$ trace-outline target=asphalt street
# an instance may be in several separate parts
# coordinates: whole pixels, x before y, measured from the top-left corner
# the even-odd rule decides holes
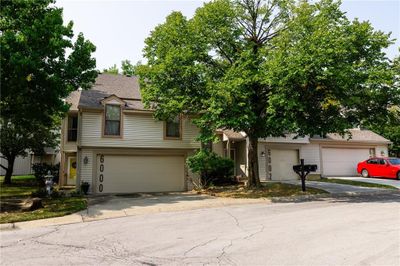
[[[219,265],[400,265],[400,193],[395,192],[386,194],[351,196],[327,199],[315,199],[311,201],[263,203],[148,214],[74,224],[5,231],[0,232],[1,242],[1,265],[8,265]]]

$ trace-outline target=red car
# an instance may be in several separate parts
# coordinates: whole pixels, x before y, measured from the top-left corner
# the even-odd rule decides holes
[[[371,158],[365,161],[358,163],[357,172],[364,177],[377,177],[396,178],[400,180],[400,158]]]

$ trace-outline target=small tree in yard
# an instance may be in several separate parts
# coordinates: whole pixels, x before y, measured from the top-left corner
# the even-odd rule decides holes
[[[203,141],[210,139],[210,133],[216,128],[225,128],[245,132],[248,137],[248,186],[259,186],[257,139],[269,136],[282,136],[286,131],[303,135],[322,135],[332,132],[344,133],[347,129],[359,124],[367,118],[386,113],[394,98],[393,73],[382,50],[390,45],[389,35],[375,31],[368,22],[349,21],[339,9],[340,3],[329,0],[313,1],[267,0],[216,0],[205,4],[202,8],[197,9],[193,18],[188,19],[179,12],[174,12],[168,16],[165,22],[155,28],[147,39],[144,54],[148,62],[139,68],[143,98],[148,107],[156,108],[155,117],[166,119],[181,113],[196,113],[201,115],[194,122],[200,127]]]
[[[90,56],[95,50],[95,46],[84,38],[82,33],[78,34],[75,43],[72,42],[73,34],[71,22],[63,26],[62,9],[54,6],[54,0],[42,0],[32,1],[16,0],[16,1],[2,1],[0,24],[1,63],[0,138],[1,142],[0,151],[2,155],[8,162],[8,166],[0,166],[6,170],[4,183],[10,184],[15,158],[20,155],[25,157],[27,150],[40,152],[45,146],[50,147],[56,145],[60,119],[65,115],[69,107],[62,99],[67,97],[70,92],[80,87],[86,89],[90,87],[97,75],[95,59]],[[66,51],[71,52],[66,57]]]

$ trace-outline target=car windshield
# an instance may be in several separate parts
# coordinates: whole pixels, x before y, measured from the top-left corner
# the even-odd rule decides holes
[[[392,165],[400,165],[400,159],[398,158],[390,158],[389,161]]]

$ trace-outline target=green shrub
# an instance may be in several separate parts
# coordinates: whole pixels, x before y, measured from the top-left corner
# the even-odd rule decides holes
[[[37,163],[32,165],[32,170],[34,171],[34,175],[36,179],[41,186],[44,186],[44,176],[46,176],[50,170],[51,175],[55,176],[53,178],[54,183],[58,183],[59,179],[59,173],[60,165],[59,163],[55,165],[51,165],[44,163]]]
[[[32,192],[31,196],[33,197],[37,197],[42,198],[47,197],[47,192],[45,188],[43,187],[38,188],[35,192]]]
[[[222,157],[213,152],[205,151],[206,150],[201,150],[194,155],[188,158],[187,161],[188,166],[193,173],[198,173],[201,177],[201,182],[200,186],[206,187],[212,184],[217,185],[223,185],[235,183],[235,180],[233,179],[234,167],[234,162],[230,159]]]

